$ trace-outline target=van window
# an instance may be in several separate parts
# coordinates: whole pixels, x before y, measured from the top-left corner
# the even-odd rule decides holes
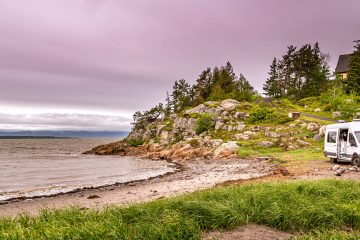
[[[351,132],[349,135],[349,142],[350,146],[355,147],[357,147],[356,141],[354,136]]]
[[[327,142],[330,143],[336,143],[336,140],[337,132],[328,132],[327,138]]]

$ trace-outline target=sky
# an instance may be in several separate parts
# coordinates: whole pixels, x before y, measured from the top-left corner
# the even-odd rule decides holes
[[[285,53],[288,45],[300,46],[307,43],[319,42],[321,51],[331,55],[330,66],[334,71],[338,55],[353,52],[353,41],[360,38],[360,0],[352,0],[184,0],[52,0],[0,0],[0,130],[129,130],[133,112],[147,109],[164,100],[174,81],[182,78],[193,84],[200,72],[208,67],[221,66],[230,60],[236,73],[243,73],[253,86],[261,92],[272,59]]]

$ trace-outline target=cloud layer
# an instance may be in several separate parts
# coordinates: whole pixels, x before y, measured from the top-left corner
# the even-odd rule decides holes
[[[129,130],[130,122],[128,118],[120,117],[116,116],[112,116],[89,114],[64,114],[0,114],[0,130],[77,130],[100,131],[114,131]]]
[[[360,0],[309,0],[299,1],[277,0],[226,0],[222,1],[208,0],[157,1],[77,0],[68,1],[58,0],[12,1],[0,0],[0,104],[22,106],[31,109],[50,107],[61,107],[111,112],[144,110],[164,99],[166,90],[170,90],[174,81],[183,78],[193,83],[200,72],[205,68],[223,64],[228,60],[232,62],[237,73],[242,72],[259,91],[266,79],[269,66],[273,57],[282,55],[289,44],[299,45],[318,41],[322,50],[332,55],[331,67],[335,66],[338,54],[352,52],[353,40],[360,38]],[[85,117],[79,115],[79,124]],[[129,113],[126,118],[132,118]],[[96,123],[96,117],[91,119]]]

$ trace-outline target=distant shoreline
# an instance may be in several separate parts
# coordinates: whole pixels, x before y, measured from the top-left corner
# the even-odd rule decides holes
[[[49,136],[0,136],[0,139],[73,139],[76,137],[65,137]]]

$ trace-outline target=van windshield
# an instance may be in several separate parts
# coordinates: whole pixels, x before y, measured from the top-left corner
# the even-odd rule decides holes
[[[359,143],[360,141],[360,131],[356,131],[354,132]]]

